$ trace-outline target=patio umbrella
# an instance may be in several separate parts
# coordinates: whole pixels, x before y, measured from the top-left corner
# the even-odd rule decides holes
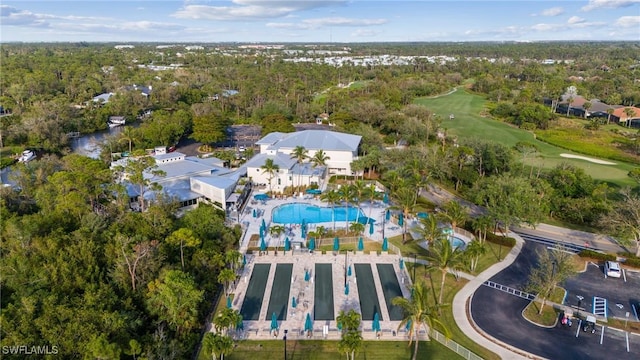
[[[404,269],[404,261],[401,257],[399,261],[399,266],[401,270]]]
[[[246,260],[246,255],[243,255],[243,261],[242,263],[243,267],[246,266],[247,261]]]
[[[309,250],[314,250],[315,248],[315,239],[313,238],[311,238],[309,242],[309,245],[308,246]]]
[[[333,250],[335,251],[339,251],[340,246],[339,243],[339,238],[336,236],[334,239]]]
[[[358,251],[363,251],[364,249],[363,239],[361,236],[358,241],[358,243],[357,247]]]
[[[385,192],[383,196],[383,203],[388,204],[389,202],[389,198],[388,193]]]
[[[390,216],[391,214],[389,210],[387,209],[385,213],[385,220],[388,221],[390,220]]]
[[[306,270],[305,269],[304,281],[308,282],[310,279],[310,275],[308,271]]]
[[[266,232],[267,228],[266,223],[263,217],[261,224],[261,229],[265,230]]]
[[[345,286],[344,294],[347,295],[349,294],[349,286],[348,282]]]
[[[403,213],[400,213],[399,215],[398,224],[399,226],[403,226],[404,222],[404,218]]]
[[[288,237],[286,237],[285,240],[284,247],[284,251],[289,251],[290,249],[290,241]]]
[[[405,325],[405,330],[407,330],[407,331],[411,328],[412,322],[410,319],[407,322],[406,327]]]
[[[385,237],[382,244],[382,251],[388,251],[388,239]]]
[[[232,301],[230,296],[227,296],[226,303],[227,308],[231,308],[232,306]]]
[[[351,276],[352,274],[351,264],[350,266],[349,264],[347,271],[347,276]]]
[[[276,330],[278,329],[277,316],[275,312],[273,312],[272,314],[271,323],[271,327],[270,325],[271,330]]]
[[[243,330],[244,328],[244,324],[242,320],[241,321],[240,319],[236,325],[236,330]]]
[[[257,217],[257,213],[255,208],[254,207],[252,214],[255,219]]]
[[[380,325],[379,314],[376,312],[374,315],[374,317],[372,325],[372,329],[375,333],[375,331],[379,331],[381,330]]]
[[[297,306],[297,302],[295,297],[292,297],[292,301],[291,304],[292,308],[296,308]]]
[[[266,244],[264,240],[264,236],[261,236],[260,249],[260,251],[265,251],[267,248]]]
[[[312,331],[313,329],[313,323],[311,319],[309,312],[306,317],[304,328],[305,331]]]
[[[372,235],[373,235],[374,231],[374,223],[372,222],[370,222],[369,230],[369,234]]]

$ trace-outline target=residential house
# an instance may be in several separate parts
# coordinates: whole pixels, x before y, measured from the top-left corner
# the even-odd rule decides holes
[[[640,128],[640,108],[636,107],[617,107],[613,112],[611,117],[613,121],[618,121],[618,123],[627,127]],[[631,114],[627,116],[627,109],[631,109]]]

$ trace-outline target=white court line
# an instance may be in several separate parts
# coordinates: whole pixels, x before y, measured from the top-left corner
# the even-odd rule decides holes
[[[580,328],[581,330],[582,319],[580,319],[576,332],[576,338],[580,337],[579,336]]]
[[[603,326],[601,326],[601,330],[600,345],[602,345],[603,344],[603,340],[605,327]]]
[[[626,332],[625,331],[626,339],[627,352],[630,352],[629,341],[629,334],[630,333]]]

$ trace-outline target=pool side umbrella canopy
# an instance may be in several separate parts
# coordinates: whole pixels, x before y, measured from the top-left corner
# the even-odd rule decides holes
[[[308,270],[305,270],[304,281],[308,282],[310,279],[310,275]]]
[[[411,319],[409,319],[406,324],[405,329],[406,330],[408,331],[411,327],[412,323]]]
[[[247,254],[243,255],[243,261],[242,263],[243,267],[246,266],[247,261],[246,259],[246,255]]]
[[[370,222],[369,227],[369,234],[372,235],[373,235],[374,231],[374,223],[372,222]]]
[[[404,269],[404,261],[401,257],[399,261],[399,267],[401,270]]]
[[[254,207],[252,214],[252,215],[255,219],[257,216],[257,212],[255,208]]]
[[[351,276],[352,274],[352,270],[351,265],[349,265],[347,271],[347,276]]]
[[[372,329],[375,333],[375,331],[379,331],[381,330],[379,316],[378,312],[377,311],[374,315],[374,317],[372,325]]]
[[[404,217],[403,213],[400,213],[399,215],[398,224],[399,226],[403,226],[404,222]]]
[[[275,312],[272,313],[271,324],[271,330],[277,330],[278,328],[277,316]]]
[[[388,221],[390,220],[391,213],[389,209],[387,209],[385,213],[385,220]]]
[[[297,306],[297,302],[295,297],[292,297],[292,299],[291,304],[292,308],[296,308]]]
[[[301,238],[306,238],[306,223],[305,219],[302,219],[301,228]]]
[[[388,239],[385,237],[382,244],[382,251],[388,251]]]
[[[284,247],[284,251],[289,251],[290,249],[290,241],[288,237],[286,237],[285,240]]]
[[[260,247],[260,251],[266,251],[267,247],[265,242],[264,240],[264,236],[261,236]]]
[[[312,321],[309,313],[308,312],[306,318],[304,328],[305,331],[312,331],[313,329],[313,323]]]
[[[334,239],[333,250],[335,251],[339,251],[340,247],[339,242],[339,238],[336,236]]]
[[[311,238],[309,242],[309,247],[308,245],[309,250],[314,250],[315,248],[315,238]]]
[[[261,228],[266,231],[267,229],[266,223],[263,217],[261,224]]]
[[[232,306],[232,301],[230,296],[227,296],[226,303],[227,308],[231,308]]]
[[[383,196],[383,203],[388,204],[389,202],[389,197],[387,192],[385,192]]]
[[[358,241],[358,243],[357,247],[358,251],[362,251],[364,250],[364,246],[363,239],[361,236]]]
[[[345,285],[344,294],[347,295],[349,294],[349,285],[348,283]]]

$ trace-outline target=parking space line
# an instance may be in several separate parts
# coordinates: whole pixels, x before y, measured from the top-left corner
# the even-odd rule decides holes
[[[581,329],[582,319],[581,320],[580,318],[579,323],[576,330],[576,338],[580,337],[579,336],[580,330]]]
[[[623,267],[622,271],[623,277],[625,283],[627,282],[625,269]]]
[[[601,326],[601,330],[600,345],[604,344],[603,343],[604,332],[606,331],[604,331],[605,327],[603,326]]]
[[[636,317],[636,321],[639,321],[638,314],[638,313],[636,309],[635,304],[632,304],[632,308],[635,316]]]
[[[626,332],[625,331],[626,339],[627,352],[630,352],[629,341],[629,334],[630,333]]]

